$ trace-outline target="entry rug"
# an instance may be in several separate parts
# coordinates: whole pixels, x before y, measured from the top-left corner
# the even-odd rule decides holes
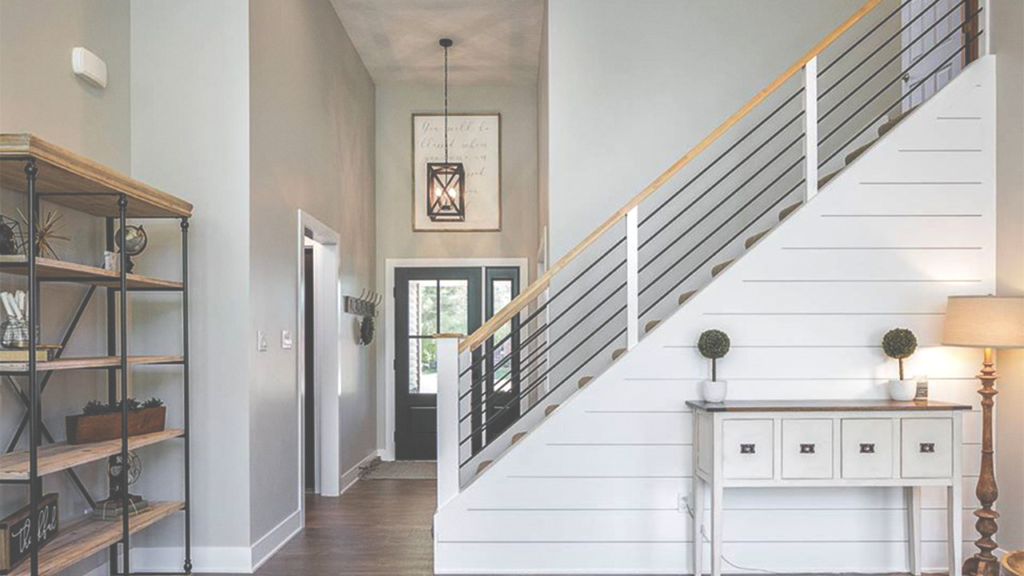
[[[364,466],[360,467],[360,480],[436,480],[436,461],[393,461],[387,462],[377,458]]]

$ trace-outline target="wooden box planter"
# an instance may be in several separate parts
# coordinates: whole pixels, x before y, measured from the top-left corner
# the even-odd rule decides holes
[[[118,412],[109,414],[95,415],[86,415],[82,414],[67,416],[66,421],[67,442],[71,445],[77,445],[116,439],[121,438],[122,413]],[[128,437],[164,431],[166,420],[166,406],[129,412],[128,417]]]

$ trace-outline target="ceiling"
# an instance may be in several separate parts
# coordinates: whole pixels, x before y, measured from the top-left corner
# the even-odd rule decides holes
[[[376,83],[441,83],[443,71],[443,50],[438,44],[439,38],[448,37],[455,42],[449,52],[449,80],[451,84],[533,84],[537,79],[543,15],[543,0],[331,0],[365,65]]]

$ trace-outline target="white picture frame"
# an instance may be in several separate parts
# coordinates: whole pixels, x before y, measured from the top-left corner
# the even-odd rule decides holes
[[[462,162],[465,168],[466,180],[465,205],[466,219],[460,222],[433,222],[427,214],[427,163],[445,161],[444,142],[444,114],[418,113],[412,115],[412,152],[413,232],[495,232],[501,230],[501,121],[499,113],[448,114],[448,159],[452,162]]]

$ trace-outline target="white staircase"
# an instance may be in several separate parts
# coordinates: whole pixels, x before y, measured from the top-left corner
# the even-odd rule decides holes
[[[735,349],[720,365],[735,398],[882,398],[890,367],[876,345],[883,332],[897,325],[914,328],[923,345],[910,369],[928,371],[936,398],[973,403],[974,354],[938,348],[944,300],[950,294],[984,294],[994,290],[994,58],[982,56],[924,104],[905,114],[900,99],[860,108],[865,113],[836,134],[832,145],[808,140],[805,118],[791,155],[782,149],[793,137],[783,129],[764,157],[754,157],[715,198],[701,176],[715,173],[694,160],[731,129],[751,132],[751,149],[789,117],[784,107],[768,98],[792,79],[814,91],[820,55],[880,2],[872,1],[740,112],[773,107],[771,115],[731,119],[601,227],[478,332],[463,340],[439,341],[439,491],[434,533],[436,573],[691,573],[688,511],[692,428],[686,400],[695,399],[708,367],[693,348],[700,331],[714,327],[731,333]],[[738,494],[726,504],[730,530],[724,555],[737,571],[827,572],[838,568],[872,573],[906,569],[901,493],[867,489],[843,494],[827,490]],[[476,388],[489,377],[498,382],[502,361],[515,368],[503,377],[520,392],[513,425],[496,433],[487,432],[487,397]],[[946,558],[939,534],[925,535],[925,568],[940,569]],[[697,176],[671,197],[657,188],[690,164]],[[519,349],[493,339],[495,330],[515,320]],[[940,492],[930,495],[924,513],[941,519],[945,503]],[[805,147],[813,147],[825,161],[807,167]],[[977,474],[977,462],[967,456],[968,473]],[[975,435],[971,414],[964,429]]]

